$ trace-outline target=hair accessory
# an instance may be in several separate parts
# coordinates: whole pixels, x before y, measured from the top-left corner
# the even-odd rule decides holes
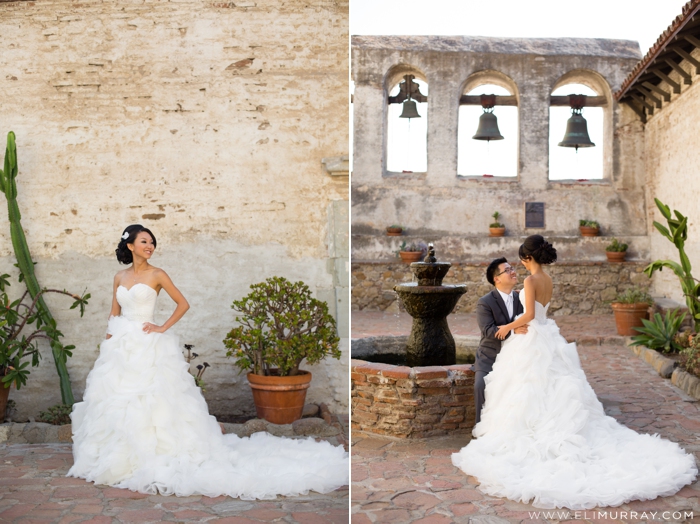
[[[125,240],[129,237],[129,233],[128,232],[124,232],[124,234],[120,237],[124,240]]]

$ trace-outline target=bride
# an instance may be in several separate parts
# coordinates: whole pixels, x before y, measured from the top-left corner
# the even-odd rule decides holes
[[[548,509],[563,507],[576,510],[619,505],[632,500],[645,500],[671,495],[695,479],[697,472],[695,459],[676,444],[656,435],[638,434],[605,414],[581,367],[575,344],[566,342],[554,321],[546,316],[552,294],[552,280],[542,267],[556,261],[556,250],[541,235],[532,235],[520,246],[519,257],[529,273],[520,296],[525,312],[513,322],[500,327],[496,335],[501,341],[513,329],[528,324],[527,334],[511,336],[504,342],[491,372],[486,378],[486,399],[480,421],[473,430],[474,440],[452,456],[453,464],[469,475],[477,478],[482,492]]]
[[[326,493],[348,483],[348,459],[345,451],[326,442],[280,438],[261,432],[246,438],[222,434],[216,419],[208,413],[207,405],[188,370],[177,337],[167,332],[189,309],[187,301],[163,270],[150,265],[149,261],[156,247],[156,239],[152,232],[140,225],[131,225],[125,229],[116,251],[118,261],[132,266],[116,274],[114,281],[114,295],[106,339],[101,344],[99,357],[88,376],[83,401],[74,405],[72,415],[74,464],[68,475],[108,485],[151,494],[186,496],[197,494],[213,497],[223,495],[248,499],[271,499],[277,496],[307,494],[309,490]],[[165,324],[155,325],[153,315],[157,296],[163,289],[178,305]]]

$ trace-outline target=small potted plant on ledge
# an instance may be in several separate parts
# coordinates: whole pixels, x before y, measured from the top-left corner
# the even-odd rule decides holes
[[[582,237],[594,237],[599,235],[600,228],[598,222],[594,220],[590,220],[581,219],[579,222],[579,229]]]
[[[408,263],[416,262],[421,260],[423,254],[423,250],[416,243],[412,243],[408,244],[404,241],[401,245],[397,253],[403,262]]]
[[[652,297],[645,291],[636,286],[618,294],[611,304],[615,317],[618,334],[624,336],[631,336],[639,334],[634,328],[644,326],[642,319],[648,319],[648,310],[653,301]]]
[[[231,307],[239,314],[235,319],[240,325],[230,331],[223,343],[228,350],[225,356],[237,358],[235,364],[243,371],[248,371],[247,377],[252,390],[258,418],[277,424],[288,424],[301,418],[307,390],[312,378],[311,373],[300,369],[301,362],[305,359],[307,364],[315,364],[329,355],[339,360],[341,356],[335,321],[326,303],[312,297],[309,288],[301,281],[293,283],[282,277],[272,277],[261,283],[250,285],[252,292],[240,300],[234,301]]]
[[[625,260],[628,244],[624,243],[620,243],[616,238],[613,238],[611,242],[605,249],[608,262],[622,262]]]
[[[386,232],[387,236],[401,236],[403,232],[403,230],[402,226],[396,225],[392,225],[386,228]]]
[[[501,216],[499,212],[495,211],[491,217],[495,220],[489,226],[489,236],[494,237],[500,237],[504,236],[505,232],[505,226],[499,220]]]

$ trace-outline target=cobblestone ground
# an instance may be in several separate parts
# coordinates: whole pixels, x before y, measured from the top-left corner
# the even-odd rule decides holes
[[[450,523],[499,524],[529,522],[634,522],[700,522],[700,482],[687,486],[675,495],[644,502],[635,501],[617,508],[596,508],[583,512],[545,512],[531,506],[485,495],[478,491],[476,479],[466,476],[451,464],[450,455],[468,443],[469,437],[411,440],[390,440],[359,434],[352,434],[352,524],[380,522],[435,524]],[[656,433],[680,444],[700,458],[700,411],[696,402],[660,376],[622,344],[621,338],[613,336],[610,322],[601,317],[561,317],[557,319],[566,338],[579,340],[579,351],[583,367],[607,413],[629,427],[643,433]],[[462,327],[454,314],[449,325],[466,330],[469,319],[464,314]],[[353,312],[353,329],[363,329],[360,317],[356,326]]]
[[[238,524],[250,524],[264,522],[278,522],[302,524],[347,524],[349,516],[349,489],[345,487],[324,495],[313,492],[306,496],[294,497],[281,497],[268,501],[245,501],[224,496],[213,498],[201,496],[183,497],[151,496],[120,489],[94,485],[83,480],[64,477],[73,462],[70,444],[17,444],[0,446],[0,522],[27,523],[92,523],[96,524],[160,522]],[[347,429],[347,419],[342,421]]]

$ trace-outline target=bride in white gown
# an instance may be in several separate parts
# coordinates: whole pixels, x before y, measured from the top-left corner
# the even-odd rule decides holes
[[[100,355],[88,377],[82,403],[75,403],[72,415],[74,464],[68,475],[108,485],[151,494],[186,496],[198,494],[214,497],[222,494],[245,499],[271,499],[277,496],[307,494],[310,490],[326,493],[349,483],[348,455],[342,448],[310,439],[288,439],[257,432],[248,438],[222,434],[216,419],[210,415],[205,401],[189,372],[177,338],[166,331],[182,317],[190,306],[164,271],[150,265],[148,261],[156,247],[156,239],[149,230],[139,225],[127,227],[116,251],[119,262],[134,264],[116,275],[114,282],[114,296],[107,337],[100,346]],[[158,293],[163,288],[177,304],[174,314],[161,326],[154,324],[153,314]]]
[[[548,509],[563,507],[576,510],[619,505],[632,500],[646,500],[671,495],[695,479],[697,472],[695,459],[678,445],[656,435],[638,434],[605,414],[581,367],[575,344],[566,342],[554,321],[546,316],[552,294],[552,281],[541,266],[556,261],[556,250],[538,234],[527,238],[519,253],[523,264],[531,274],[525,281],[520,297],[525,313],[513,322],[500,328],[496,336],[502,340],[510,330],[528,324],[527,334],[510,336],[503,344],[491,372],[486,377],[485,402],[480,421],[473,430],[474,440],[452,456],[452,463],[467,474],[477,478],[482,492]]]

